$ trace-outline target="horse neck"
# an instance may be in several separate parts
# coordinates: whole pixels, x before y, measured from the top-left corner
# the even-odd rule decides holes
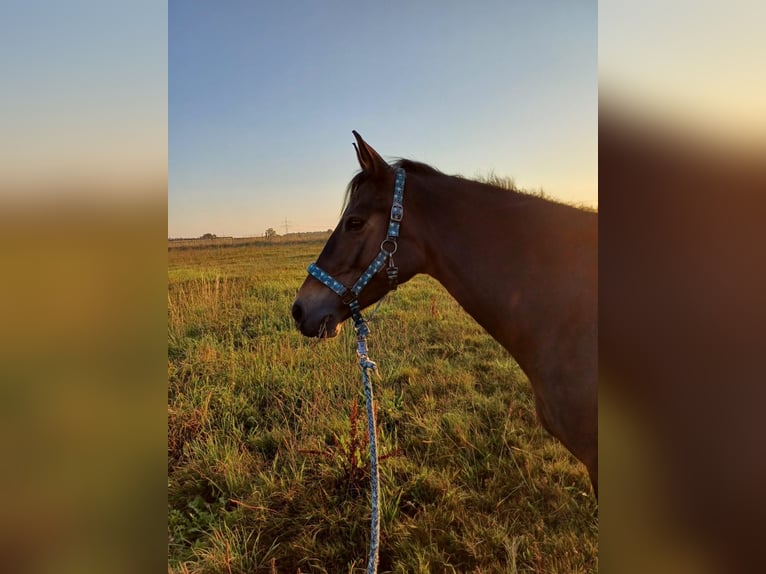
[[[448,176],[434,176],[409,195],[419,194],[415,202],[419,227],[418,233],[425,256],[422,271],[436,278],[474,319],[511,352],[522,367],[530,371],[550,323],[574,304],[583,304],[572,299],[580,297],[595,263],[595,244],[589,247],[589,237],[595,238],[595,215],[534,197]]]

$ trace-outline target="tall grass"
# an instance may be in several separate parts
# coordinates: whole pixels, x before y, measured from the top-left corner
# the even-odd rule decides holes
[[[294,327],[288,311],[309,263],[321,251],[322,239],[300,242],[169,250],[168,327],[168,502],[169,571],[181,573],[364,572],[369,524],[369,476],[360,375],[355,361],[352,330],[346,327],[337,339],[324,342],[303,338]],[[529,382],[513,360],[429,277],[416,277],[385,303],[371,325],[370,353],[381,373],[374,379],[381,460],[381,572],[595,572],[598,563],[596,506],[583,468],[537,424]]]

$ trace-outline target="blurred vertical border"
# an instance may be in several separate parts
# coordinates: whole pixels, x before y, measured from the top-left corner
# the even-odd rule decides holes
[[[0,484],[5,495],[0,529],[0,563],[7,572],[145,572],[166,569],[166,480],[167,4],[163,2],[11,0],[0,11],[0,64],[3,74],[0,115],[0,424],[3,465]],[[766,281],[764,155],[764,3],[646,2],[607,0],[599,3],[600,104],[599,199],[600,224],[601,492],[600,504],[601,564],[607,572],[760,572],[766,498],[764,337]]]
[[[167,56],[167,6],[166,2],[10,0],[0,8],[0,64],[3,86],[0,94],[0,390],[3,512],[0,521],[0,563],[4,572],[145,572],[166,570],[166,408]]]
[[[766,353],[766,88],[764,68],[766,4],[751,2],[644,2],[607,0],[599,3],[599,210],[600,224],[599,273],[600,387],[600,566],[608,572],[762,572],[766,533],[762,520],[766,513],[766,378],[762,364]]]

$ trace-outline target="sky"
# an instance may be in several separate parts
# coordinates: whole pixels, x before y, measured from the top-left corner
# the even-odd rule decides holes
[[[595,1],[483,2],[446,1],[390,2],[291,1],[276,2],[169,0],[168,19],[168,237],[196,237],[205,233],[239,236],[262,235],[268,227],[280,233],[325,230],[336,226],[346,184],[358,169],[351,130],[356,129],[385,159],[409,158],[428,163],[447,173],[472,177],[493,174],[512,177],[519,187],[537,188],[566,201],[597,206],[597,114],[598,106],[597,5]]]
[[[168,149],[167,6],[155,0],[70,0],[64,3],[47,0],[5,0],[0,9],[0,178],[0,198],[33,202],[58,194],[76,194],[101,201],[147,193],[164,200]]]

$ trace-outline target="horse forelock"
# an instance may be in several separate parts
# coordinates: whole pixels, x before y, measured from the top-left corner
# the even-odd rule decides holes
[[[354,176],[349,183],[346,188],[344,199],[340,213],[344,213],[349,204],[361,185],[371,177],[369,173],[365,171],[359,171]]]

